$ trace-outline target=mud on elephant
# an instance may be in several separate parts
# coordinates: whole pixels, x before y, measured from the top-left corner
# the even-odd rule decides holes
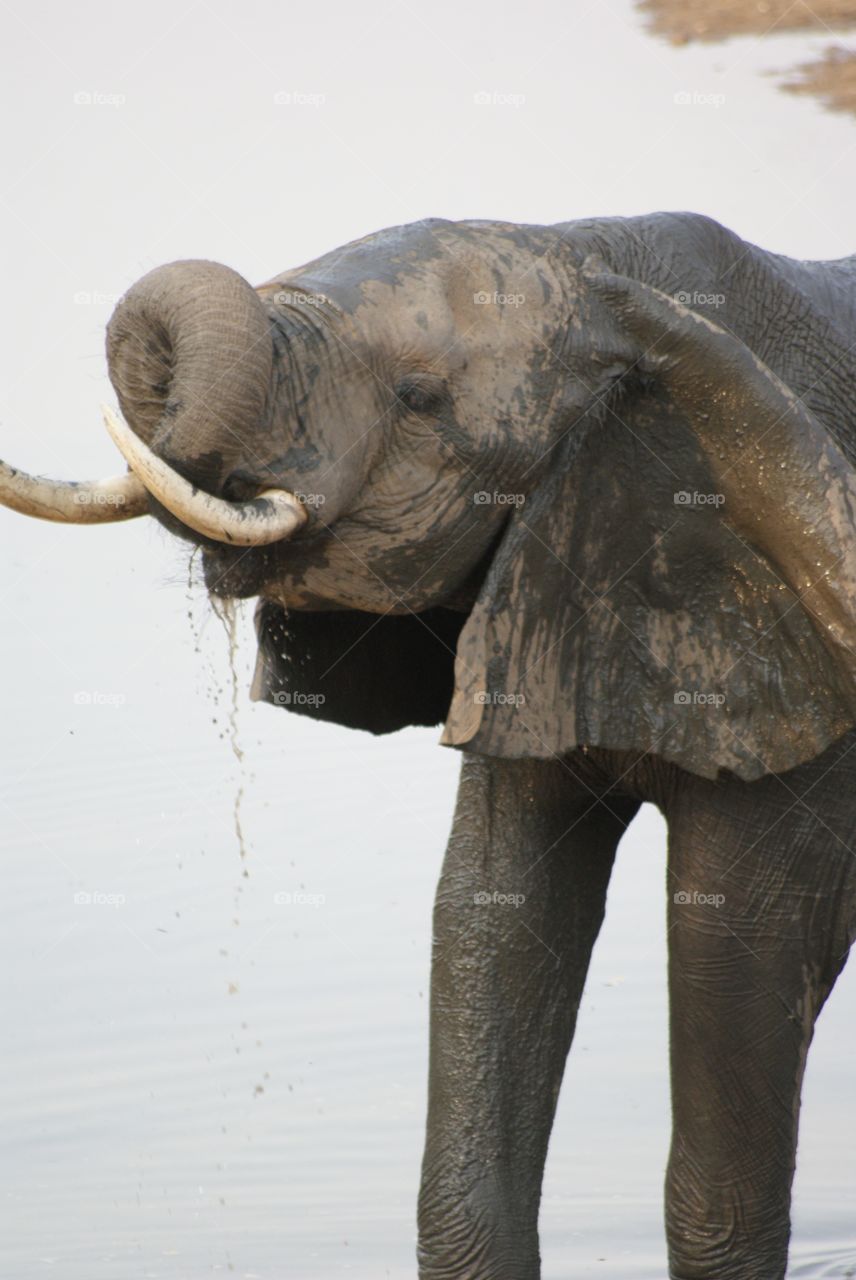
[[[108,367],[125,422],[110,413],[109,427],[131,470],[115,481],[65,486],[3,469],[0,498],[45,518],[107,520],[149,512],[202,551],[207,587],[218,596],[258,597],[255,697],[374,733],[444,722],[443,740],[464,752],[457,811],[435,907],[429,1117],[419,1206],[421,1277],[526,1280],[539,1275],[537,1216],[549,1131],[617,844],[641,801],[658,803],[668,821],[673,1138],[665,1198],[671,1274],[684,1280],[778,1280],[785,1272],[800,1090],[813,1023],[845,960],[856,923],[856,755],[856,353],[856,259],[807,264],[763,252],[701,215],[665,214],[540,226],[432,220],[377,233],[254,288],[224,265],[183,261],[153,271],[127,292],[108,325]],[[485,910],[483,893],[521,893],[518,913]]]

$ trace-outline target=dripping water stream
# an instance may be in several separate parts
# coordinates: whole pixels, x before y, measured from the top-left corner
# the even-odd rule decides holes
[[[248,848],[243,822],[243,805],[245,797],[245,755],[239,732],[239,699],[240,689],[237,666],[239,617],[237,603],[232,600],[211,596],[206,593],[205,601],[223,628],[227,642],[227,658],[229,670],[229,684],[228,693],[220,686],[215,670],[209,666],[209,688],[214,706],[219,711],[222,697],[227,696],[225,730],[219,735],[227,740],[237,766],[237,782],[233,805],[233,827],[242,867],[242,878],[250,878],[247,863]],[[194,607],[198,598],[195,591],[199,583],[193,578],[197,553],[195,549],[189,561],[187,586],[188,616],[193,637],[195,654],[203,658],[202,635],[204,627],[197,617]],[[220,716],[213,716],[213,724],[219,727]]]
[[[241,689],[238,667],[240,608],[237,602],[204,594],[199,611],[195,606],[200,603],[199,582],[194,579],[195,550],[188,567],[188,613],[196,654],[203,659],[207,670],[207,691],[217,713],[211,718],[219,737],[227,742],[236,766],[236,774],[232,807],[232,825],[240,860],[241,876],[234,886],[232,928],[241,926],[241,896],[243,892],[243,882],[249,879],[248,856],[249,846],[244,827],[243,814],[247,779],[245,752],[241,739],[239,716],[239,700]],[[226,637],[228,672],[223,685],[221,673],[211,658],[206,656],[202,642],[203,631],[212,613],[218,620]],[[238,1055],[254,1040],[248,1036],[249,1025],[241,1018],[238,1027],[230,1035],[233,1051]],[[233,965],[240,961],[241,953],[226,947],[219,947],[219,956]],[[238,996],[240,991],[237,971],[227,978],[226,990],[229,997]],[[263,1094],[270,1075],[265,1070],[254,1083],[253,1096]],[[254,1039],[255,1048],[262,1048],[262,1040]]]
[[[230,680],[229,699],[226,725],[229,744],[238,767],[238,783],[233,808],[233,825],[242,864],[242,876],[248,879],[247,848],[242,819],[242,810],[245,793],[244,776],[244,751],[241,745],[238,727],[238,710],[239,688],[237,665],[238,641],[238,609],[234,601],[211,597],[212,610],[223,627],[227,639]]]

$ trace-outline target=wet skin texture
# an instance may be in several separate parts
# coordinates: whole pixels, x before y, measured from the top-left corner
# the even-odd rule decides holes
[[[549,1129],[617,843],[641,801],[656,802],[669,822],[671,1045],[674,1125],[665,1210],[674,1280],[780,1280],[785,1271],[801,1082],[814,1021],[843,964],[856,927],[853,779],[856,713],[856,408],[856,259],[806,264],[763,252],[700,215],[665,214],[544,226],[430,221],[377,233],[254,289],[215,263],[172,264],[128,291],[107,332],[111,377],[130,426],[193,483],[238,502],[273,484],[300,493],[311,519],[292,540],[250,550],[204,543],[205,579],[215,595],[258,596],[255,697],[374,733],[445,721],[444,741],[465,751],[458,805],[435,908],[429,1119],[420,1202],[420,1275],[427,1280],[531,1280],[539,1274],[537,1215]],[[180,536],[201,541],[153,503],[154,513]],[[492,894],[524,896],[514,910]]]

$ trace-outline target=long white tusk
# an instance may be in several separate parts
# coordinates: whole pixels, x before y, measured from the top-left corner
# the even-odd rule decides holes
[[[102,407],[108,432],[133,471],[149,492],[167,509],[195,532],[214,540],[241,546],[262,546],[287,538],[300,528],[307,518],[307,512],[292,493],[281,489],[268,489],[247,502],[233,503],[196,488],[154,453],[107,405]]]
[[[137,517],[147,513],[147,492],[137,477],[129,473],[106,479],[86,482],[62,482],[32,476],[0,461],[0,503],[23,514],[57,522],[84,524],[110,523]]]

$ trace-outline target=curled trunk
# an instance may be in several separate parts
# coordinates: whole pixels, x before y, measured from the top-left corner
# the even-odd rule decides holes
[[[252,462],[252,439],[267,411],[273,366],[273,345],[268,316],[258,295],[240,275],[224,265],[206,261],[181,261],[154,269],[134,285],[117,305],[107,329],[108,370],[125,417],[137,436],[190,481],[213,493],[228,472],[230,457]]]
[[[253,441],[264,428],[273,373],[273,343],[267,311],[252,287],[230,268],[206,261],[186,261],[155,269],[133,286],[117,306],[108,326],[107,351],[110,376],[130,428],[105,409],[107,429],[131,468],[131,473],[109,480],[80,484],[40,480],[0,462],[0,502],[26,514],[72,523],[96,523],[129,518],[146,512],[149,494],[201,536],[236,545],[261,546],[291,536],[304,522],[307,514],[296,497],[284,490],[259,484],[259,493],[247,502],[229,502],[217,494],[235,462],[253,468]]]

